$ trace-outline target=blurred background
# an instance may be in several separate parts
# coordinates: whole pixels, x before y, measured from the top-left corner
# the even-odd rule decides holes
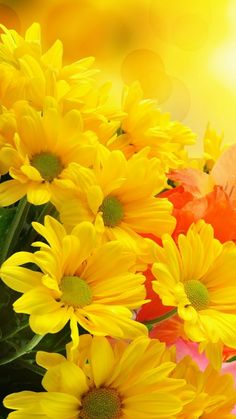
[[[8,0],[0,2],[0,22],[24,34],[25,30],[33,21],[41,22],[43,33],[43,43],[46,49],[59,37],[63,42],[65,61],[77,60],[79,58],[92,55],[96,57],[96,66],[101,69],[101,80],[112,80],[114,84],[113,95],[118,97],[123,82],[128,84],[137,79],[140,81],[146,97],[156,98],[162,110],[170,112],[173,119],[178,119],[191,127],[201,140],[208,122],[220,133],[224,131],[226,143],[236,142],[236,0],[82,0]]]

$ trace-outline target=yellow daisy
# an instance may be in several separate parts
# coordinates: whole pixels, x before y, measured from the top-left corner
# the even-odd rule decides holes
[[[153,289],[160,297],[164,305],[177,307],[178,314],[184,321],[184,326],[186,334],[191,340],[201,343],[200,348],[205,351],[215,367],[219,367],[221,363],[221,355],[222,343],[236,350],[236,302],[235,298],[236,292],[235,276],[236,268],[236,247],[234,243],[228,242],[222,244],[214,238],[214,232],[212,227],[201,220],[195,225],[191,226],[186,236],[181,234],[178,238],[178,246],[169,235],[163,235],[163,247],[158,247],[158,262],[153,265],[152,271],[156,279],[153,283]]]
[[[190,145],[195,143],[195,136],[190,129],[186,127],[179,122],[175,121],[171,121],[168,114],[162,114],[158,108],[155,100],[142,99],[143,93],[139,84],[137,82],[124,89],[122,110],[126,113],[126,117],[122,119],[120,128],[116,139],[110,143],[110,149],[121,149],[128,158],[138,151],[147,146],[150,147],[149,157],[159,157],[163,170],[167,171],[182,166],[184,161],[188,158],[184,148],[185,145]]]
[[[93,170],[73,165],[73,175],[72,180],[76,187],[71,193],[69,199],[56,203],[61,219],[69,231],[77,224],[85,220],[95,223],[103,234],[104,240],[119,240],[137,251],[136,243],[141,241],[140,233],[151,233],[159,237],[166,232],[172,233],[175,226],[175,219],[172,215],[172,205],[166,198],[156,198],[155,196],[163,187],[166,179],[159,173],[159,162],[157,158],[148,159],[143,151],[137,154],[127,161],[122,152],[117,150],[108,154],[102,165],[95,165]]]
[[[83,132],[83,127],[79,111],[73,110],[62,116],[59,111],[57,104],[53,98],[47,97],[42,115],[24,102],[18,102],[15,106],[17,132],[14,137],[14,144],[7,143],[1,148],[0,159],[3,163],[4,173],[8,164],[9,173],[13,179],[5,182],[0,185],[0,205],[5,206],[10,205],[18,200],[25,195],[27,195],[27,200],[35,205],[40,205],[52,200],[53,196],[61,193],[61,186],[69,188],[72,184],[68,177],[70,164],[74,162],[80,163],[86,165],[90,165],[94,157],[96,151],[95,146],[97,140],[94,134],[90,132]]]
[[[32,105],[38,109],[42,109],[44,98],[48,95],[52,95],[58,100],[62,99],[65,104],[69,103],[73,100],[80,104],[92,88],[91,77],[98,71],[89,69],[95,60],[91,57],[85,58],[69,65],[63,66],[62,60],[63,56],[63,46],[61,41],[57,40],[50,49],[43,53],[41,45],[41,29],[39,23],[33,23],[27,30],[24,37],[20,36],[15,30],[10,30],[1,25],[2,32],[0,47],[0,93],[1,103],[8,107],[13,106],[14,102],[22,99],[29,100]]]
[[[124,250],[119,242],[109,242],[97,248],[95,229],[91,223],[83,222],[72,230],[71,235],[67,235],[63,226],[53,218],[45,216],[45,225],[33,223],[34,228],[48,241],[49,245],[41,242],[34,243],[42,248],[34,253],[20,252],[15,254],[3,263],[0,272],[2,280],[10,287],[24,294],[13,305],[14,310],[18,313],[30,314],[29,323],[33,331],[38,334],[51,333],[58,333],[70,319],[73,342],[78,339],[78,324],[91,333],[97,335],[107,335],[125,338],[134,338],[139,335],[148,333],[146,327],[132,319],[132,310],[140,307],[145,301],[144,275],[134,273],[135,256]],[[41,272],[37,272],[18,266],[32,261],[40,268]]]
[[[205,132],[203,140],[204,152],[204,167],[205,171],[210,172],[215,163],[223,152],[227,146],[223,146],[223,134],[219,135],[216,132],[216,131],[211,128],[209,124],[208,124]]]
[[[236,403],[236,391],[234,387],[234,379],[232,375],[218,372],[209,365],[204,371],[200,371],[196,363],[189,357],[185,357],[182,361],[178,363],[172,375],[175,378],[182,378],[186,380],[188,385],[193,391],[194,397],[190,402],[185,404],[182,411],[176,415],[176,418],[181,419],[214,419],[218,418],[223,419],[228,419],[236,417],[232,412],[232,411]]]
[[[65,358],[61,355],[43,352],[37,352],[37,363],[44,366],[47,370],[42,382],[46,392],[36,393],[26,391],[9,395],[4,400],[4,405],[9,408],[17,410],[11,417],[23,417],[27,419],[36,417],[45,418],[72,419],[72,418],[91,419],[99,418],[104,419],[155,419],[174,418],[182,409],[182,402],[178,394],[185,384],[185,380],[169,378],[171,373],[175,367],[175,363],[165,359],[165,346],[159,342],[145,337],[141,337],[128,344],[117,342],[110,343],[105,337],[92,337],[88,335],[83,335],[80,340],[81,350],[77,359],[71,360]]]

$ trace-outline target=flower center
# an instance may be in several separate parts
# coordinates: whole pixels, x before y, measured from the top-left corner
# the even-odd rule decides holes
[[[192,305],[197,311],[202,310],[207,308],[209,304],[209,295],[208,290],[204,284],[197,280],[190,280],[185,283],[185,290],[186,294]]]
[[[122,205],[120,201],[116,197],[112,196],[108,196],[106,197],[105,197],[99,209],[102,211],[103,215],[103,219],[105,226],[111,227],[115,227],[116,226],[121,222],[124,215],[124,213]]]
[[[82,398],[82,403],[81,410],[79,416],[80,419],[118,419],[122,415],[121,408],[121,401],[119,395],[115,389],[103,388],[95,388],[90,391],[84,396]]]
[[[37,169],[44,180],[50,182],[60,174],[63,169],[63,165],[59,157],[49,152],[42,152],[42,153],[34,155],[31,160],[31,165]]]
[[[76,276],[64,276],[61,281],[60,288],[62,292],[61,301],[65,302],[66,304],[82,308],[83,307],[90,304],[92,301],[92,293],[90,288],[88,284],[82,279]]]

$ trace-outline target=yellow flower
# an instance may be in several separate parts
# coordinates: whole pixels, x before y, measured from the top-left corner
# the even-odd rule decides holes
[[[14,143],[14,136],[16,129],[16,124],[15,115],[13,111],[9,111],[1,105],[0,110],[0,172],[1,174],[5,174],[8,172],[9,168],[9,161],[11,161],[12,157],[12,151],[11,147],[8,147],[8,152],[3,152],[3,157],[2,154],[2,150],[7,144],[9,145],[13,145]]]
[[[201,220],[196,225],[192,225],[186,235],[178,235],[178,246],[169,235],[163,235],[163,248],[158,247],[158,262],[153,265],[152,271],[156,278],[153,284],[153,289],[160,297],[164,305],[177,307],[179,316],[184,320],[185,333],[191,340],[201,343],[200,350],[204,349],[215,367],[219,367],[221,363],[221,357],[222,343],[232,348],[236,348],[236,303],[235,299],[236,291],[235,277],[236,267],[236,247],[234,243],[228,242],[222,244],[214,238],[213,228]]]
[[[208,124],[205,132],[203,140],[204,150],[204,167],[205,171],[210,172],[212,168],[218,159],[225,149],[227,147],[223,146],[223,134],[219,135],[216,132],[216,131],[211,128],[209,124]]]
[[[14,139],[14,144],[6,144],[2,147],[0,155],[0,166],[6,171],[7,164],[9,173],[13,179],[5,182],[0,185],[0,205],[5,206],[10,205],[18,200],[22,197],[27,194],[28,201],[36,205],[42,204],[52,200],[53,196],[61,193],[61,186],[69,188],[72,184],[68,177],[70,165],[73,162],[89,165],[94,158],[95,152],[95,145],[97,140],[93,133],[89,132],[83,132],[83,127],[79,111],[74,110],[70,111],[63,116],[59,112],[56,102],[53,98],[48,97],[45,103],[42,115],[24,102],[18,102],[15,106],[17,129]]]
[[[153,100],[142,99],[143,93],[138,83],[134,83],[129,88],[124,89],[123,106],[123,110],[127,115],[122,121],[117,137],[114,141],[110,143],[110,149],[121,149],[128,158],[138,151],[147,146],[150,147],[149,157],[157,157],[159,158],[164,171],[180,167],[187,158],[187,154],[184,150],[184,146],[194,144],[195,136],[190,129],[186,127],[179,122],[175,121],[171,121],[168,114],[162,114],[158,108],[156,102]]]
[[[107,335],[125,338],[134,338],[147,332],[146,327],[132,319],[132,309],[138,309],[145,301],[144,275],[134,273],[135,255],[123,250],[122,245],[118,242],[109,242],[97,248],[95,229],[91,223],[83,222],[72,230],[71,235],[67,235],[62,225],[54,219],[48,216],[45,219],[45,226],[38,223],[33,223],[35,229],[48,241],[49,245],[41,242],[34,243],[42,248],[33,254],[26,252],[16,253],[3,263],[0,272],[2,280],[10,287],[24,294],[13,305],[15,312],[30,314],[29,322],[33,331],[38,334],[51,333],[56,333],[62,329],[69,320],[74,343],[78,338],[78,332],[77,323],[94,335]],[[40,268],[42,272],[35,272],[19,266],[32,261]]]
[[[190,357],[185,357],[182,361],[178,363],[175,370],[171,376],[175,378],[182,378],[186,380],[188,385],[192,390],[195,396],[190,402],[186,404],[181,412],[175,416],[179,419],[214,419],[218,418],[223,419],[229,419],[236,416],[231,413],[236,403],[236,391],[234,387],[234,380],[232,374],[223,374],[215,370],[209,365],[204,371],[200,371],[198,366],[192,360]]]
[[[69,103],[73,100],[80,103],[87,94],[92,88],[91,77],[98,71],[88,69],[95,60],[90,57],[83,59],[69,65],[62,66],[63,48],[61,41],[57,40],[50,49],[43,54],[41,44],[41,30],[39,24],[33,23],[27,30],[24,37],[20,36],[15,30],[9,30],[1,24],[1,28],[4,33],[1,35],[0,52],[0,93],[1,103],[10,108],[16,101],[22,99],[29,100],[32,105],[38,109],[42,109],[44,98],[48,95],[54,96],[58,100],[64,99],[65,103]]]
[[[171,215],[172,205],[167,199],[154,197],[165,185],[165,179],[159,173],[159,162],[157,158],[148,159],[143,151],[137,154],[127,161],[121,151],[116,150],[108,154],[103,162],[103,166],[98,165],[92,170],[73,165],[74,173],[72,179],[78,190],[72,191],[69,199],[56,203],[62,220],[68,230],[85,219],[96,224],[102,233],[105,240],[119,240],[137,251],[137,242],[141,241],[140,233],[152,233],[159,237],[166,232],[172,233],[175,226],[175,218]]]
[[[45,375],[42,382],[46,392],[37,393],[31,392],[22,392],[9,395],[4,400],[4,405],[9,408],[18,410],[15,417],[34,418],[38,413],[43,418],[69,419],[74,418],[88,419],[101,418],[117,419],[121,418],[134,419],[156,419],[173,418],[182,410],[182,402],[178,393],[185,384],[185,380],[169,378],[171,373],[175,367],[175,363],[165,359],[165,346],[160,342],[144,337],[137,338],[130,344],[115,342],[110,343],[105,337],[92,337],[88,335],[82,335],[80,342],[80,351],[77,360],[66,359],[61,355],[43,352],[37,352],[37,362],[48,370]]]

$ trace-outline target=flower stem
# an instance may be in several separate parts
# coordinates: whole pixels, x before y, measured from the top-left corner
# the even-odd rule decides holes
[[[2,264],[13,252],[23,226],[28,213],[28,212],[30,205],[27,201],[27,197],[23,197],[20,201],[17,208],[16,213],[13,219],[7,234],[7,236],[1,253],[0,260]]]
[[[15,329],[10,333],[8,335],[2,336],[2,339],[1,337],[0,342],[8,340],[8,339],[13,337],[17,334],[22,330],[28,327],[29,325],[28,321],[27,323],[20,326]]]
[[[154,325],[158,323],[160,323],[174,316],[177,312],[177,308],[176,307],[161,316],[154,319],[150,320],[144,322],[145,325]]]
[[[30,362],[30,360],[20,359],[18,361],[19,366],[21,366],[21,367],[29,370],[41,376],[44,376],[45,372],[46,371],[42,368]]]
[[[20,348],[19,350],[14,353],[16,354],[10,355],[5,357],[0,360],[0,365],[4,365],[14,361],[19,358],[28,353],[37,346],[39,342],[43,339],[45,335],[35,335],[28,343],[24,348]]]

